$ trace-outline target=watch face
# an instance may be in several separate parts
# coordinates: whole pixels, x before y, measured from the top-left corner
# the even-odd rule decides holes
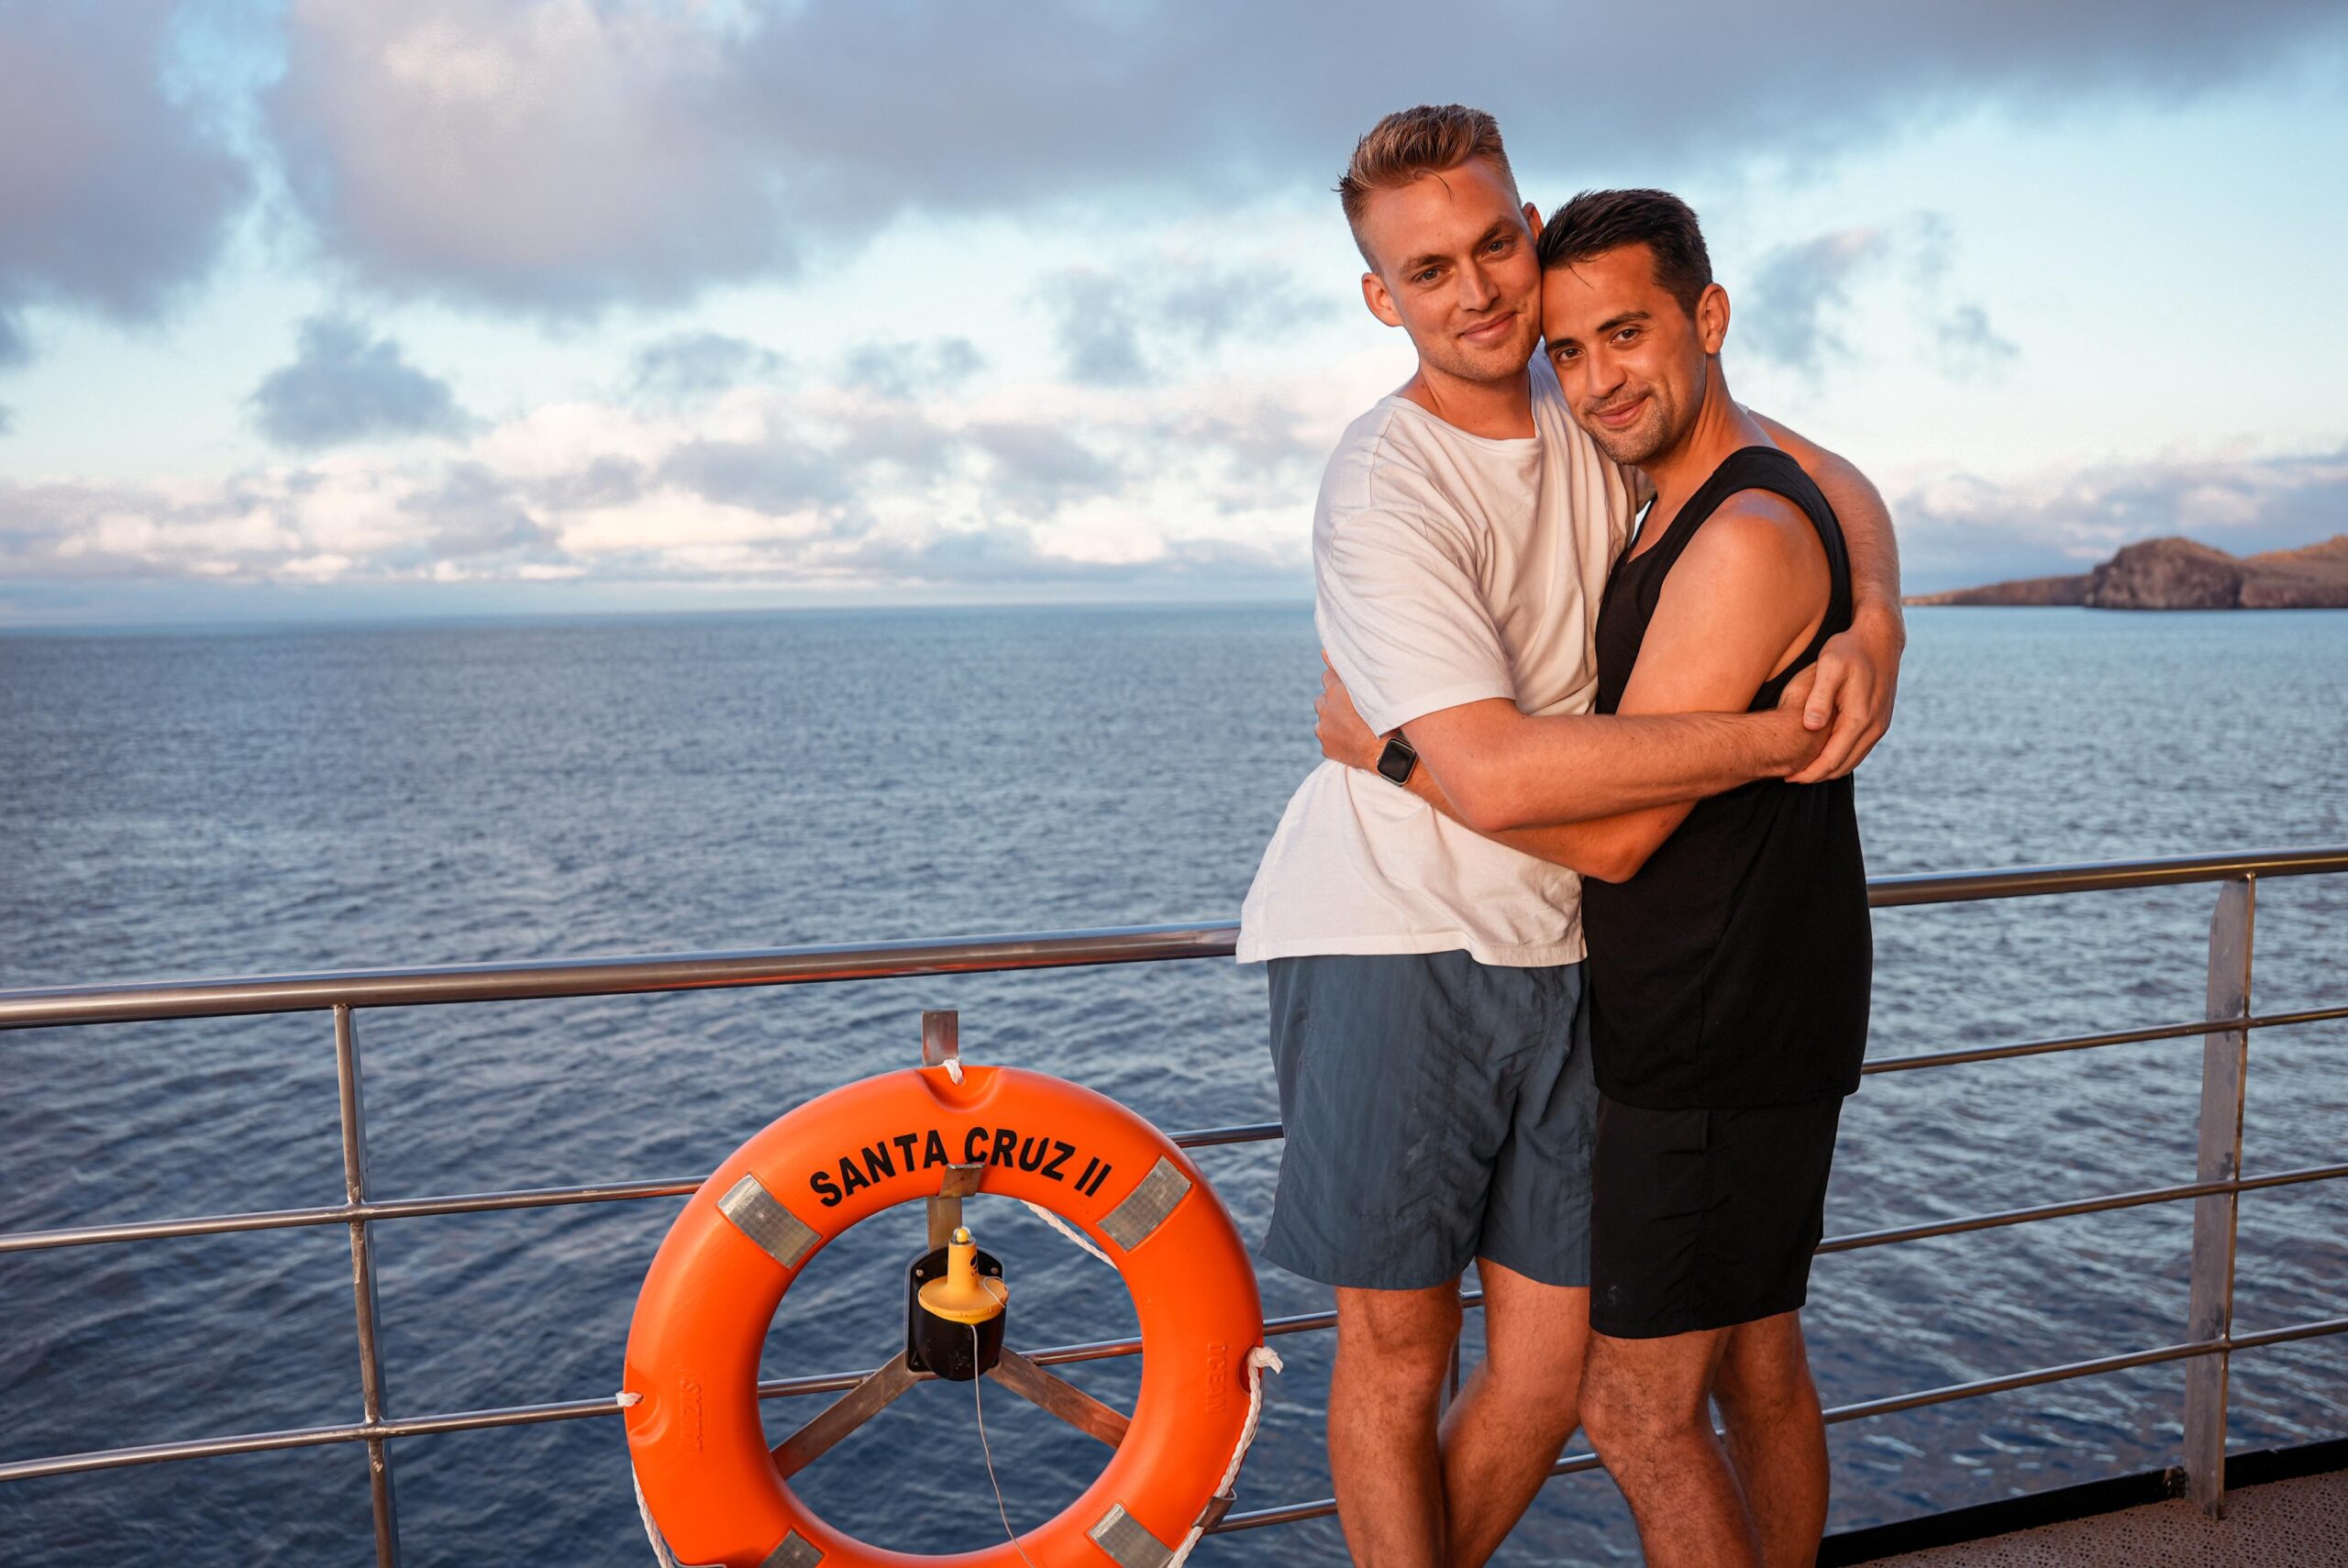
[[[1406,782],[1417,759],[1415,752],[1405,740],[1396,737],[1387,742],[1378,759],[1377,769],[1379,773],[1398,786]]]

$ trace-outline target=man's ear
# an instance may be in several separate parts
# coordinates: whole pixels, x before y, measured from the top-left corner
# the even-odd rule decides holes
[[[1536,206],[1529,201],[1523,204],[1522,211],[1530,231],[1537,239],[1544,228],[1544,221]]]
[[[1730,324],[1731,313],[1729,295],[1717,282],[1708,285],[1699,300],[1696,312],[1696,323],[1703,350],[1708,356],[1720,354]]]
[[[1382,278],[1375,271],[1364,272],[1360,281],[1365,305],[1376,318],[1388,326],[1400,327],[1402,324],[1401,315]]]

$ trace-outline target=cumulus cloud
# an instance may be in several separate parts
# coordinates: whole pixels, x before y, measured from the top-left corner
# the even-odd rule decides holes
[[[1851,351],[1842,323],[1850,306],[1852,283],[1857,275],[1887,254],[1889,245],[1881,230],[1862,226],[1832,232],[1775,249],[1763,259],[1744,293],[1751,304],[1733,315],[1744,347],[1790,368],[1813,375]]]
[[[1038,291],[1038,299],[1053,326],[1065,372],[1072,381],[1100,386],[1127,386],[1141,383],[1160,367],[1150,346],[1181,345],[1203,354],[1237,337],[1280,334],[1331,314],[1331,301],[1307,290],[1286,270],[1261,264],[1222,266],[1170,262],[1116,273],[1091,267],[1069,268],[1047,277]]]
[[[901,400],[951,391],[962,385],[985,367],[986,358],[966,337],[951,336],[925,342],[879,340],[859,345],[846,357],[842,378],[846,385]]]
[[[371,337],[360,324],[340,315],[319,315],[304,322],[296,359],[267,375],[248,400],[263,436],[282,446],[309,448],[374,436],[458,433],[469,425],[448,383],[410,365],[396,342]]]
[[[1817,156],[1934,113],[1990,99],[2066,108],[2122,94],[2172,102],[2271,68],[2342,26],[2329,0],[2227,7],[2168,0],[2120,8],[1953,0],[1860,8],[1809,3],[1770,10],[1679,4],[1575,13],[1559,45],[1586,60],[1645,58],[1657,37],[1701,36],[1707,55],[1737,64],[1707,79],[1703,114],[1656,116],[1648,74],[1598,71],[1558,93],[1552,48],[1472,49],[1473,65],[1435,73],[1397,41],[1423,35],[1426,15],[1400,0],[1368,0],[1342,13],[1174,2],[1109,8],[1069,0],[996,9],[932,0],[700,7],[632,0],[296,0],[289,24],[288,67],[269,105],[299,203],[333,250],[373,282],[550,312],[582,312],[616,300],[674,302],[714,282],[779,272],[911,215],[1022,212],[1104,193],[1229,201],[1275,188],[1325,184],[1354,138],[1381,112],[1437,94],[1479,101],[1501,114],[1522,162],[1619,140],[1631,125],[1660,171],[1756,152]],[[1458,39],[1522,38],[1527,15],[1511,0],[1468,0],[1443,18]]]
[[[1078,382],[1104,386],[1133,385],[1145,380],[1148,372],[1140,344],[1139,305],[1126,280],[1098,269],[1083,268],[1063,271],[1049,279],[1040,294],[1050,317],[1067,376]]]
[[[974,445],[991,459],[991,492],[1018,510],[1048,516],[1069,500],[1113,491],[1124,476],[1120,467],[1054,423],[988,422],[974,426],[970,433]]]
[[[640,348],[631,359],[630,385],[636,392],[656,398],[690,399],[750,383],[775,380],[785,370],[784,359],[771,349],[742,338],[711,331],[692,331],[671,335]]]
[[[163,0],[127,0],[100,6],[0,0],[0,365],[28,356],[21,313],[29,305],[50,303],[90,308],[119,320],[150,320],[181,287],[207,271],[250,189],[250,177],[194,109],[167,94],[161,83],[172,9]]]
[[[0,483],[0,582],[27,586],[79,580],[305,583],[427,581],[694,582],[810,591],[1100,584],[1105,591],[1203,591],[1235,585],[1304,592],[1312,466],[1266,462],[1270,430],[1303,447],[1324,447],[1346,412],[1326,372],[1256,389],[1244,409],[1215,390],[1168,386],[1114,395],[1036,384],[914,403],[836,388],[747,387],[688,404],[553,403],[438,447],[344,447],[208,481]]]
[[[1910,308],[1922,324],[1940,369],[1955,378],[1970,379],[1992,374],[2018,357],[2020,348],[1996,331],[1981,304],[1947,299],[1955,237],[1943,215],[1923,211],[1884,226],[1850,226],[1778,247],[1763,256],[1748,282],[1734,285],[1736,335],[1739,347],[1814,379],[1858,352],[1846,327],[1857,291],[1877,279],[1903,282]]]
[[[2083,571],[2125,545],[2143,538],[2182,534],[2238,555],[2293,547],[2348,531],[2348,447],[2334,451],[2267,458],[2182,459],[2087,468],[2004,485],[1957,475],[1921,487],[1897,502],[1909,585],[1922,591],[2019,577]]]
[[[1954,375],[1967,377],[1991,370],[2018,357],[2020,348],[1993,329],[1983,307],[1977,304],[1964,304],[1954,307],[1936,328],[1936,344],[1943,367]]]

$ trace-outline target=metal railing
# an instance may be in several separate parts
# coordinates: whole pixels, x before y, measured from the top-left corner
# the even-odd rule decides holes
[[[348,1226],[362,1403],[359,1421],[0,1462],[0,1483],[195,1458],[344,1443],[365,1445],[378,1562],[390,1568],[400,1557],[389,1442],[407,1437],[619,1415],[614,1397],[401,1417],[385,1410],[371,1224],[385,1220],[684,1196],[702,1183],[688,1177],[395,1199],[374,1196],[368,1182],[358,1010],[373,1008],[794,984],[1230,956],[1238,927],[1224,922],[1050,933],[656,956],[382,969],[264,977],[0,990],[0,1030],[310,1010],[332,1013],[345,1189],[343,1204],[0,1233],[0,1253],[295,1227]],[[2241,1165],[2248,1034],[2253,1031],[2348,1019],[2348,1004],[2256,1016],[2250,1007],[2255,886],[2262,878],[2348,873],[2348,846],[1870,878],[1870,905],[1884,908],[2212,882],[2221,885],[2210,924],[2207,1003],[2203,1018],[2143,1028],[1868,1061],[1870,1076],[2200,1035],[2203,1044],[2198,1163],[2194,1182],[1826,1238],[1819,1251],[1835,1253],[2166,1202],[2193,1201],[2195,1220],[2186,1337],[2174,1343],[1881,1397],[1827,1410],[1836,1423],[2165,1362],[2188,1361],[2182,1464],[2190,1496],[2212,1513],[2222,1508],[2227,1377],[2232,1352],[2348,1332],[2348,1315],[2240,1335],[2232,1331],[2236,1216],[2241,1193],[2348,1177],[2348,1162],[2244,1176]],[[1214,1529],[1227,1533],[1334,1514],[1332,1498],[1228,1514]],[[1054,1346],[1028,1355],[1043,1366],[1138,1354],[1137,1338]],[[1180,1132],[1173,1141],[1190,1149],[1278,1138],[1279,1124],[1267,1122]],[[761,1397],[778,1398],[847,1390],[868,1374],[857,1371],[760,1383]],[[1272,1336],[1329,1329],[1335,1316],[1324,1311],[1268,1320]],[[1555,1475],[1596,1468],[1595,1455],[1561,1458]]]

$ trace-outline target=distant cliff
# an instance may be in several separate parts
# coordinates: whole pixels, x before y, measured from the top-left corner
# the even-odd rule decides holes
[[[2074,605],[2114,609],[2348,608],[2348,534],[2302,548],[2240,558],[2183,537],[2161,538],[2129,546],[2090,572],[2076,576],[2021,580],[1977,588],[1908,598],[1907,603],[1932,605]]]

